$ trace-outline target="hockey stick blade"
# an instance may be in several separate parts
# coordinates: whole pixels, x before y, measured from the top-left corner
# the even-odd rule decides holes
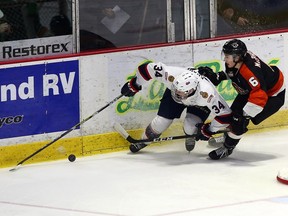
[[[37,154],[60,139],[68,134],[72,131],[74,130],[81,125],[89,120],[102,111],[114,103],[119,99],[125,95],[122,94],[118,96],[101,108],[88,117],[84,119],[80,122],[75,125],[69,129],[67,130],[59,136],[57,137],[53,140],[47,144],[30,155],[25,158],[21,161],[13,168],[8,171],[10,171],[12,172],[17,170],[22,164]]]
[[[20,168],[21,164],[18,165],[8,171],[12,172],[19,170],[17,169]]]
[[[113,127],[124,139],[126,139],[130,136],[127,132],[118,122],[114,122]]]
[[[154,142],[169,141],[173,140],[182,139],[193,137],[197,136],[195,134],[191,135],[186,135],[174,136],[162,137],[151,139],[135,139],[128,134],[128,133],[119,123],[115,122],[113,126],[116,131],[125,139],[129,142],[132,143],[137,143]],[[221,130],[216,133],[223,133],[229,131],[227,130]]]
[[[181,139],[191,137],[195,137],[195,135],[190,135],[174,136],[158,138],[150,139],[135,139],[129,135],[127,131],[117,122],[116,121],[113,125],[113,128],[125,139],[129,142],[132,143],[150,142],[154,142],[167,141],[175,139]]]

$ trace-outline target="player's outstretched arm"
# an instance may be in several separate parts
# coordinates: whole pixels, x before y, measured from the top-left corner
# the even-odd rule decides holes
[[[204,67],[199,67],[198,70],[199,74],[200,74],[206,77],[216,86],[223,80],[226,80],[227,78],[226,73],[222,71],[215,73],[210,67],[206,66]]]

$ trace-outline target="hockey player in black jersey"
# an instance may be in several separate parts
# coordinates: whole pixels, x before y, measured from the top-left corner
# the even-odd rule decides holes
[[[222,80],[231,79],[233,86],[238,93],[231,106],[232,113],[233,117],[230,126],[232,131],[225,134],[223,146],[209,153],[210,158],[216,160],[229,156],[244,134],[248,131],[247,127],[251,119],[253,124],[257,125],[275,113],[283,106],[285,98],[285,86],[283,74],[279,68],[275,66],[270,66],[263,62],[260,58],[250,51],[248,51],[245,43],[238,39],[233,39],[226,42],[223,47],[222,52],[225,63],[225,71],[214,73],[208,66],[198,72],[210,79],[214,85],[218,85]]]

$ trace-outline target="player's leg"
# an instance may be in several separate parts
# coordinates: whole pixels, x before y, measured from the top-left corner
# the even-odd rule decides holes
[[[223,146],[209,153],[209,158],[216,160],[227,157],[232,154],[233,150],[239,142],[245,132],[249,131],[247,127],[249,123],[249,119],[245,118],[243,115],[243,108],[247,102],[247,95],[243,96],[239,94],[234,101],[231,107],[233,114],[239,120],[235,121],[233,120],[231,124],[231,131],[226,134],[225,139]],[[256,125],[260,123],[275,113],[283,106],[285,99],[285,90],[274,97],[269,97],[269,98],[262,112],[257,115],[253,118],[250,120]]]
[[[166,89],[162,98],[160,104],[157,115],[146,128],[145,131],[142,136],[143,139],[152,139],[160,137],[160,136],[171,124],[175,118],[180,118],[181,115],[185,107],[183,104],[179,104],[175,102],[171,96],[171,91],[168,89]],[[138,143],[136,144],[131,144],[130,147],[130,151],[134,153],[146,147],[149,143]]]
[[[223,145],[220,147],[214,150],[209,153],[209,157],[214,160],[218,160],[227,157],[232,154],[233,151],[236,146],[239,142],[242,136],[236,135],[234,133],[228,132],[229,133],[225,133],[224,138],[225,139]]]
[[[210,110],[206,107],[202,107],[194,106],[192,107],[187,107],[187,113],[184,122],[183,128],[186,135],[192,135],[197,133],[198,129],[196,126],[197,124],[202,123],[207,119],[210,113]],[[196,142],[195,138],[193,137],[189,138],[186,138],[185,141],[185,147],[188,152],[192,151],[194,149]]]
[[[198,134],[197,133],[197,128],[195,125],[202,122],[201,118],[193,114],[189,113],[187,113],[185,118],[184,121],[183,129],[185,134],[188,135]],[[185,147],[188,152],[192,151],[194,149],[195,145],[196,142],[195,137],[185,138]]]
[[[243,108],[247,102],[248,97],[245,95],[238,95],[233,102],[231,108],[234,118],[231,123],[230,125],[231,131],[226,133],[224,133],[224,142],[222,146],[214,150],[209,153],[209,157],[214,160],[218,160],[224,158],[225,158],[232,154],[233,151],[236,146],[245,133],[248,131],[247,127],[249,123],[249,120],[244,117],[243,114]]]
[[[173,121],[172,119],[168,119],[157,115],[152,121],[146,128],[145,131],[142,136],[142,139],[150,139],[152,140],[159,137],[162,133],[164,131],[170,126]],[[132,145],[131,143],[129,148],[131,152],[135,153],[142,149],[146,147],[149,143],[133,143]]]
[[[253,124],[257,125],[259,124],[266,119],[277,112],[284,104],[285,100],[285,90],[281,92],[276,96],[272,97],[269,97],[267,102],[263,110],[257,115],[253,118],[251,118],[251,120],[253,123]]]

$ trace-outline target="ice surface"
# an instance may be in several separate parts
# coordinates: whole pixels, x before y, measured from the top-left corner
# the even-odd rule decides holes
[[[168,215],[227,216],[238,216],[249,215],[258,216],[269,215],[286,216],[288,211],[288,186],[277,182],[276,177],[279,170],[288,166],[288,127],[277,130],[273,129],[259,132],[246,134],[230,157],[219,161],[212,161],[207,158],[208,153],[213,149],[204,142],[198,142],[194,150],[189,154],[185,149],[183,141],[175,141],[166,145],[158,146],[149,146],[137,154],[132,154],[126,151],[81,158],[72,163],[67,160],[29,165],[24,165],[15,172],[9,172],[9,168],[0,170],[0,215],[7,216],[88,216],[95,215],[112,216],[116,215],[131,216],[164,216]]]

